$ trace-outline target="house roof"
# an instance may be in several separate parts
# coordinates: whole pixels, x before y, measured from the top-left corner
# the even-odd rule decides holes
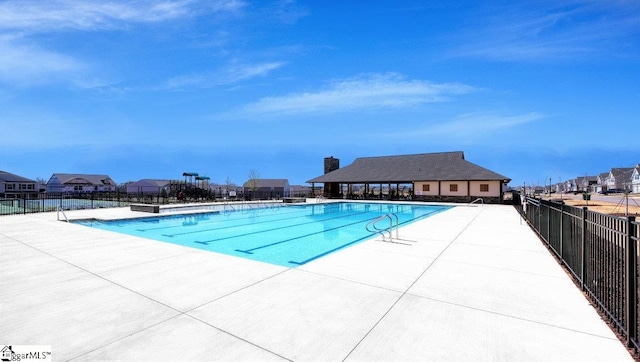
[[[306,181],[310,183],[320,182],[325,183],[335,182],[350,183],[382,183],[391,182],[408,183],[416,181],[442,181],[447,180],[451,181],[466,180],[504,180],[511,181],[508,177],[494,172],[465,160],[463,151],[454,152],[430,153],[406,155],[357,158],[352,164]]]
[[[164,187],[170,183],[170,181],[169,180],[149,179],[141,179],[141,180],[134,182],[130,183],[128,186],[138,187],[139,186],[147,186],[160,187]]]
[[[271,187],[286,187],[288,184],[288,179],[257,179],[256,181],[256,185],[254,185],[258,188]],[[249,182],[251,181],[248,181],[243,184],[243,187],[249,187]]]
[[[585,177],[580,176],[582,177],[577,177],[576,182],[579,183],[583,183],[584,181],[591,182],[596,182],[597,180],[597,176],[583,176]]]
[[[621,181],[630,181],[633,171],[634,167],[630,167],[628,168],[612,168],[610,172],[610,173],[616,180]]]
[[[23,177],[18,175],[3,171],[0,171],[0,181],[9,182],[28,182],[35,183],[36,181]]]
[[[87,174],[74,174],[58,173],[54,173],[51,178],[55,177],[63,184],[74,183],[76,182],[70,182],[76,179],[80,179],[85,180],[89,183],[95,185],[111,185],[116,183],[107,175]]]

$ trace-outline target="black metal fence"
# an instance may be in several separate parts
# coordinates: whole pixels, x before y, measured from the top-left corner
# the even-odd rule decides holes
[[[69,194],[65,193],[41,193],[32,198],[0,198],[0,216],[9,215],[49,212],[59,210],[70,210],[104,208],[121,207],[126,207],[133,203],[156,204],[165,204],[227,201],[241,201],[245,199],[242,194],[231,198],[213,194],[200,194],[187,192],[174,194],[145,193],[95,192]]]
[[[640,231],[640,224],[633,216],[621,217],[594,212],[587,209],[569,206],[560,203],[532,198],[527,198],[525,203],[517,204],[519,211],[541,238],[557,256],[570,272],[583,290],[619,333],[626,338],[627,346],[640,351],[638,336],[640,308],[638,304],[639,282],[638,246]]]
[[[143,202],[144,198],[130,197],[126,194],[102,192],[93,192],[91,193],[61,194],[39,194],[33,198],[8,198],[0,199],[0,216],[5,215],[25,214],[30,213],[49,212],[59,210],[71,210],[118,207],[125,207],[134,202]]]

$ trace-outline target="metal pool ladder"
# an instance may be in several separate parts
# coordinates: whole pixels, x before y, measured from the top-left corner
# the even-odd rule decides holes
[[[394,228],[395,230],[395,239],[399,239],[398,234],[398,230],[399,220],[397,214],[391,213],[379,217],[367,223],[366,228],[367,231],[381,235],[383,241],[392,241],[394,238],[393,233]],[[388,227],[379,227],[378,224],[385,220],[388,220]]]
[[[66,222],[69,222],[69,220],[61,206],[58,206],[57,211],[57,220],[60,221],[60,217],[59,215],[61,211],[63,215]]]

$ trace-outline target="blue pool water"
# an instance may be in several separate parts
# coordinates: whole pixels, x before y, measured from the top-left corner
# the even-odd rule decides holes
[[[383,215],[393,213],[397,215],[401,226],[430,216],[448,209],[448,206],[358,203],[326,203],[321,204],[259,208],[187,215],[179,215],[110,221],[83,221],[77,222],[83,225],[185,246],[242,257],[288,267],[296,267],[376,236],[365,229],[367,223]]]

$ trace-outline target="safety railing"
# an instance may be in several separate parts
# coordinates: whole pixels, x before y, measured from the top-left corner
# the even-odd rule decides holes
[[[483,207],[484,204],[484,200],[482,198],[478,198],[469,203],[469,205],[471,205],[479,202]]]
[[[60,212],[63,215],[66,222],[69,222],[69,220],[61,206],[58,206],[57,211],[57,220],[60,221]]]
[[[373,220],[366,224],[366,230],[372,233],[376,233],[380,235],[384,241],[392,241],[394,238],[394,229],[395,231],[395,239],[399,239],[398,235],[398,231],[399,221],[398,217],[395,213],[383,215]],[[388,227],[379,227],[378,224],[384,220],[388,220]]]
[[[581,208],[569,206],[560,203],[532,198],[527,198],[525,202],[517,206],[523,217],[568,270],[585,293],[608,320],[615,330],[625,338],[627,346],[639,351],[638,331],[640,326],[640,306],[638,302],[639,283],[638,276],[639,261],[638,252],[638,245],[640,233],[640,224],[634,216],[620,217],[591,211],[586,207]]]

